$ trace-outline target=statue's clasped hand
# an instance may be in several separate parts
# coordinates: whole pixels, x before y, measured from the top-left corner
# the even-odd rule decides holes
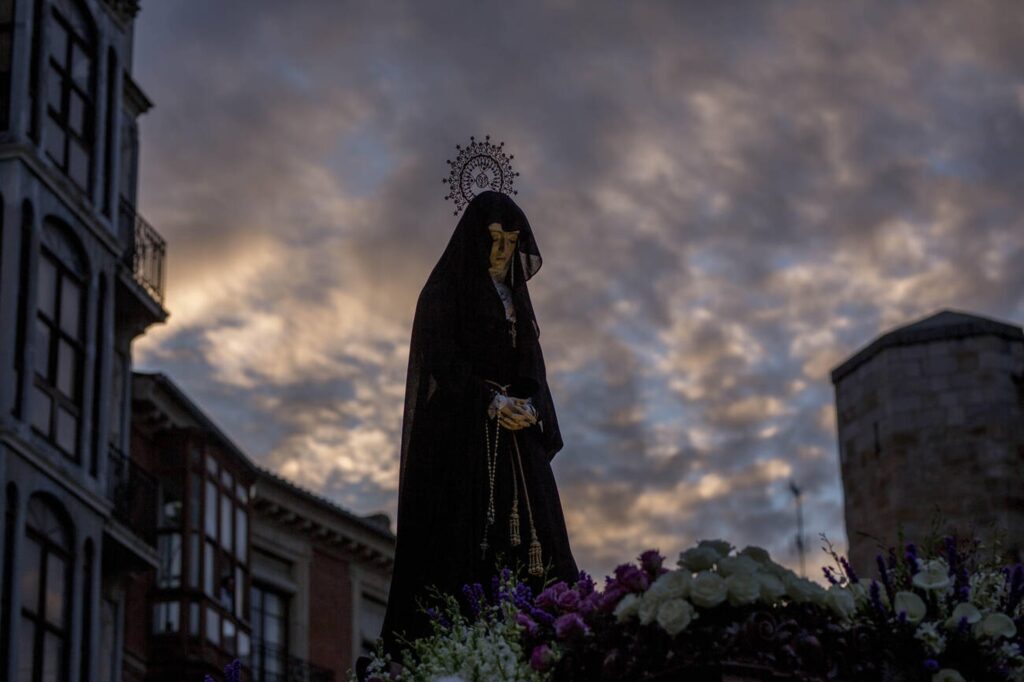
[[[497,394],[489,407],[488,416],[492,418],[497,418],[499,424],[505,429],[514,431],[527,428],[537,422],[537,412],[530,399],[526,399]]]

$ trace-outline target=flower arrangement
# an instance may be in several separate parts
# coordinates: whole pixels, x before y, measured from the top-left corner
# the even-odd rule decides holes
[[[862,661],[850,666],[855,673],[879,679],[928,680],[932,682],[964,682],[968,680],[1008,680],[1024,682],[1024,638],[1024,567],[1019,563],[1011,567],[1001,565],[996,551],[986,560],[976,539],[966,542],[950,536],[928,542],[929,550],[922,553],[914,543],[904,543],[901,532],[902,553],[893,548],[875,558],[879,578],[862,581],[829,544],[827,548],[840,569],[825,568],[825,576],[837,594],[845,593],[846,621],[858,640]]]
[[[498,680],[625,680],[714,679],[725,669],[723,662],[764,670],[785,671],[793,680],[897,680],[932,682],[995,680],[1024,681],[1022,641],[1024,630],[1024,566],[1000,567],[995,560],[981,561],[978,542],[967,546],[945,537],[938,552],[922,553],[912,544],[904,545],[902,556],[893,549],[878,559],[879,578],[862,581],[823,535],[824,547],[837,566],[824,568],[827,589],[774,562],[764,549],[749,546],[739,551],[723,540],[704,540],[680,553],[676,566],[668,569],[660,552],[651,549],[615,569],[600,591],[585,571],[574,584],[556,581],[536,596],[507,569],[493,579],[489,596],[478,583],[464,588],[462,597],[472,614],[467,619],[454,596],[442,596],[438,606],[428,610],[435,624],[433,634],[411,644],[408,669],[394,677],[387,675],[388,658],[378,653],[371,664],[370,679],[380,682],[470,682]]]

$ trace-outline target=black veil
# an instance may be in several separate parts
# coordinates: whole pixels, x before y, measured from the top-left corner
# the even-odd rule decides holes
[[[540,332],[526,283],[542,266],[542,258],[530,225],[524,213],[508,195],[493,191],[486,191],[477,195],[466,207],[444,251],[420,293],[413,322],[405,397],[400,457],[399,522],[407,493],[406,476],[409,460],[416,455],[412,446],[422,428],[416,417],[441,383],[446,383],[477,416],[483,415],[492,392],[477,373],[461,341],[471,335],[469,326],[477,324],[483,316],[494,315],[496,294],[488,269],[492,239],[487,227],[494,222],[500,223],[505,231],[518,231],[517,258],[512,259],[507,282],[511,287],[517,314],[517,342],[520,350],[516,381],[508,392],[517,397],[531,397],[537,410],[541,426],[541,446],[549,462],[562,447],[563,443],[546,377],[546,370],[539,342]]]

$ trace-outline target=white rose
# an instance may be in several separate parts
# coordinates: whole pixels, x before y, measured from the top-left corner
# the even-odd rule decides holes
[[[850,590],[833,584],[827,591],[825,602],[826,607],[832,611],[843,620],[847,620],[852,617],[856,610],[856,605],[854,597]]]
[[[706,608],[712,608],[722,603],[727,597],[728,590],[724,579],[716,574],[706,571],[701,571],[692,581],[690,589],[690,596],[693,603],[699,607]]]
[[[868,592],[863,582],[849,583],[846,588],[854,599],[856,605],[859,607],[868,602],[869,598]]]
[[[808,580],[811,584],[809,589],[811,594],[811,602],[824,609],[828,608],[828,593],[826,589],[816,582]]]
[[[915,624],[919,622],[924,618],[926,611],[926,606],[924,602],[917,594],[907,591],[898,591],[895,596],[894,603],[894,610],[898,615],[901,611],[906,613],[907,621]]]
[[[702,547],[694,547],[684,551],[680,554],[677,565],[692,572],[696,572],[710,569],[722,556],[719,552],[712,547],[708,546]]]
[[[801,578],[791,571],[789,571],[781,578],[786,588],[788,597],[795,602],[800,603],[812,601],[814,597],[814,593],[813,588],[817,585],[806,578]]]
[[[952,581],[948,573],[948,565],[943,559],[934,559],[921,562],[919,572],[914,575],[912,579],[913,586],[930,591],[941,591],[951,586]]]
[[[760,565],[750,557],[746,556],[737,555],[724,557],[717,562],[717,570],[720,575],[727,577],[735,573],[747,573],[752,574],[758,572]]]
[[[760,596],[761,600],[768,603],[772,603],[777,601],[786,594],[786,587],[780,578],[770,573],[758,572],[755,576],[760,585]]]
[[[636,614],[640,605],[640,597],[634,593],[629,593],[621,599],[614,609],[613,614],[620,623],[625,621]]]
[[[733,547],[731,544],[723,540],[717,539],[715,540],[700,540],[698,543],[698,547],[710,547],[716,551],[722,557],[729,555]]]
[[[741,556],[746,556],[754,560],[759,564],[766,566],[773,563],[767,550],[756,546],[747,546],[737,554]]]
[[[931,677],[931,682],[966,682],[962,675],[954,669],[945,668],[940,670]]]
[[[670,599],[661,604],[656,617],[657,622],[668,634],[673,636],[684,630],[697,615],[692,605],[684,599]]]
[[[761,585],[754,573],[740,571],[730,575],[725,579],[725,583],[730,604],[737,606],[754,603],[759,598],[761,590]]]
[[[638,617],[642,625],[648,625],[653,621],[660,607],[664,600],[654,593],[648,592],[641,597],[637,613]]]
[[[1008,616],[1002,613],[997,612],[988,615],[980,622],[974,625],[974,633],[976,637],[1007,638],[1011,638],[1015,636],[1017,631],[1014,623]]]
[[[692,580],[692,576],[688,572],[680,570],[669,571],[659,576],[649,587],[648,592],[654,592],[665,599],[688,596]]]

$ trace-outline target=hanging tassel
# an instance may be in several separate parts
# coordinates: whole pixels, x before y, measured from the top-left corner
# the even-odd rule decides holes
[[[528,571],[531,576],[539,576],[543,575],[543,568],[541,556],[541,545],[534,534],[534,536],[529,548],[529,567]]]
[[[514,547],[519,546],[521,543],[518,510],[516,501],[513,501],[512,510],[510,516],[510,545]]]

